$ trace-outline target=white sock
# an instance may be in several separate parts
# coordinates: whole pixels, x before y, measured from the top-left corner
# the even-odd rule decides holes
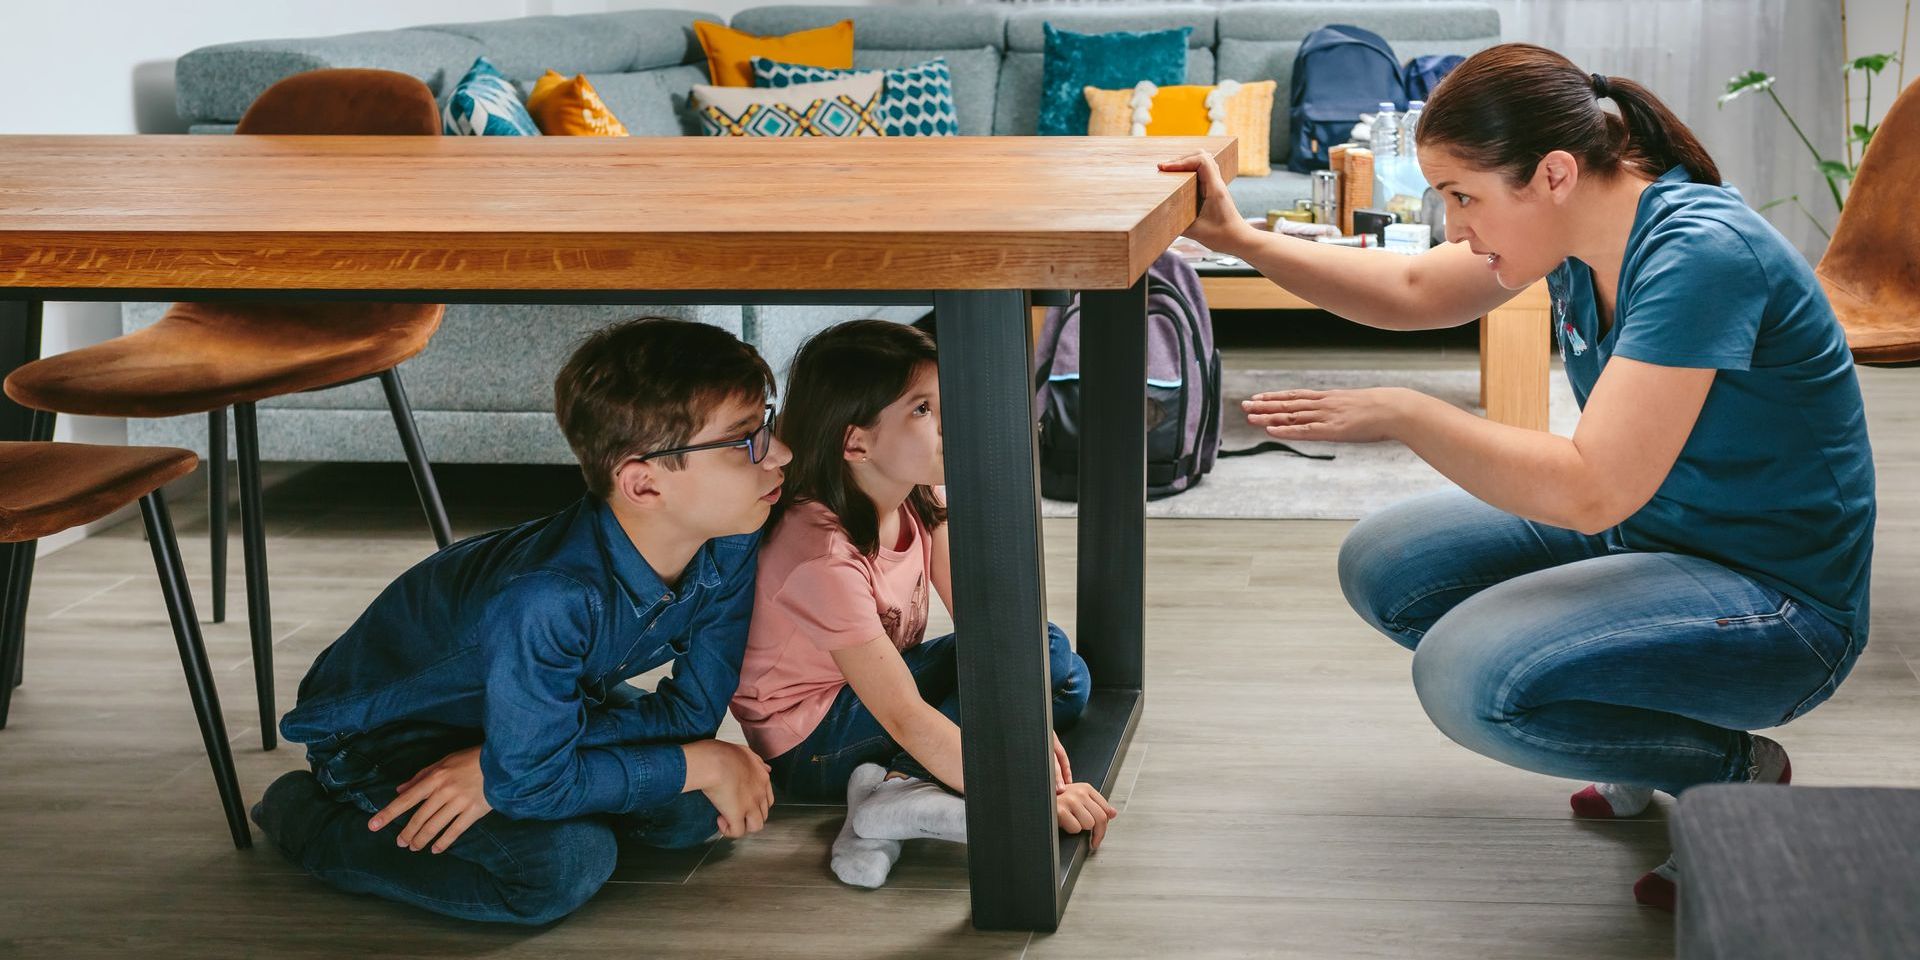
[[[1650,805],[1655,791],[1649,787],[1609,783],[1594,783],[1595,789],[1607,802],[1612,809],[1615,817],[1635,817],[1642,813]]]
[[[869,799],[886,772],[879,764],[864,764],[857,768],[849,779],[847,795],[848,814],[832,846],[831,869],[841,881],[851,885],[871,889],[884,884],[901,853],[901,843],[895,840],[869,839],[858,836],[854,829],[854,812]]]
[[[908,777],[883,780],[850,816],[855,832],[863,838],[882,840],[933,839],[961,843],[966,843],[966,815],[964,799],[947,791],[938,784],[924,779]]]

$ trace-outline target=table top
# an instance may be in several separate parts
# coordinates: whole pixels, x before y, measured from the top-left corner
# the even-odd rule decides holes
[[[1195,175],[1160,173],[1154,163],[1206,149],[1231,177],[1238,163],[1232,138],[1087,138],[327,137],[122,135],[118,136],[0,136],[0,285],[37,288],[224,290],[781,290],[1109,289],[1128,287],[1193,219],[1198,207]]]

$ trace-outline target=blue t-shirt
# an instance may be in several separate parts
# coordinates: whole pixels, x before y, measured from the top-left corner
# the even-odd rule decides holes
[[[1843,332],[1808,262],[1730,188],[1692,182],[1678,166],[1647,187],[1639,201],[1622,268],[1611,327],[1601,335],[1590,267],[1571,257],[1549,275],[1555,333],[1572,388],[1582,408],[1610,356],[1660,365],[1718,370],[1691,435],[1652,500],[1604,536],[1613,550],[1685,553],[1721,563],[1813,608],[1863,641],[1866,635],[1870,565],[1876,509],[1874,472],[1861,393]]]

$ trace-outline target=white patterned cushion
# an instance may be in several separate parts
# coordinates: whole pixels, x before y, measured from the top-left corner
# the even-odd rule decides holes
[[[447,135],[485,136],[516,135],[540,135],[540,131],[525,107],[514,84],[494,67],[488,59],[483,56],[476,59],[449,96],[442,110],[443,133]]]
[[[691,98],[705,134],[712,136],[884,136],[879,110],[883,79],[875,73],[791,88],[751,88],[692,85]]]
[[[753,61],[755,87],[782,88],[798,84],[811,84],[853,75],[878,74],[884,76],[884,93],[881,105],[886,136],[955,136],[959,132],[950,71],[945,58],[937,58],[909,67],[881,70],[835,69],[780,62],[758,56]]]

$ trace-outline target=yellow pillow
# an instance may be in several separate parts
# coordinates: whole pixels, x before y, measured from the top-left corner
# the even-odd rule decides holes
[[[589,82],[580,74],[569,80],[549,69],[535,85],[526,100],[526,106],[542,133],[550,135],[629,136],[629,132],[604,103]]]
[[[854,23],[848,18],[830,26],[773,37],[763,37],[746,33],[709,21],[694,21],[695,31],[706,53],[712,85],[726,87],[753,87],[751,62],[754,57],[765,57],[777,61],[831,69],[850,69],[853,65]]]
[[[1158,86],[1144,81],[1131,90],[1104,90],[1089,86],[1083,89],[1090,108],[1089,136],[1233,136],[1239,139],[1239,175],[1264,176],[1270,173],[1270,123],[1277,82],[1270,80],[1242,84],[1228,79],[1215,86]]]

